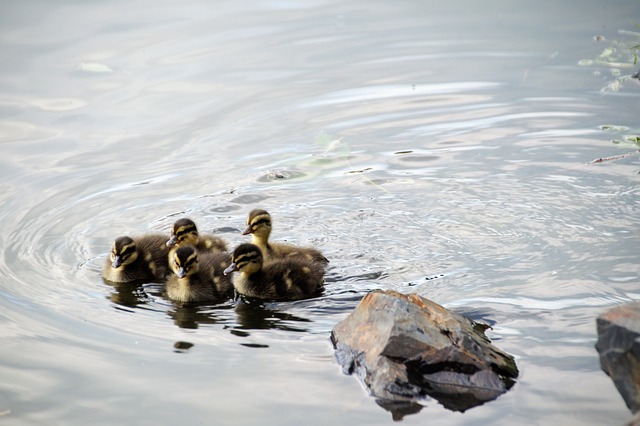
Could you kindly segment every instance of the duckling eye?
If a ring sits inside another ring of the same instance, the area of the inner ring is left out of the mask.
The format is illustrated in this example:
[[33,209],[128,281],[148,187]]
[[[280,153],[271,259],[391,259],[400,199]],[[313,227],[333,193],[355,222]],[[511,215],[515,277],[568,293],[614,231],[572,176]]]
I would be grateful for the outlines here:
[[250,225],[252,230],[254,231],[263,226],[270,226],[270,220],[268,219],[260,219],[254,222]]

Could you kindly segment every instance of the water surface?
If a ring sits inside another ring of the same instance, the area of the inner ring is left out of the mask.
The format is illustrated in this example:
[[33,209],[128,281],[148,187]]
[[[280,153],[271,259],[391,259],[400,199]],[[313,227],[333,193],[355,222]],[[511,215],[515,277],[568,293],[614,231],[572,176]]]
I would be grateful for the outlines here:
[[[1,17],[0,106],[1,294],[0,409],[5,424],[258,424],[390,424],[392,416],[373,401],[354,377],[344,376],[334,359],[328,333],[370,289],[390,289],[414,293],[495,324],[488,335],[500,348],[516,356],[521,375],[513,389],[496,400],[463,413],[449,412],[430,399],[419,413],[403,418],[405,424],[622,424],[631,416],[609,378],[599,369],[594,318],[611,306],[640,298],[638,155],[589,165],[594,159],[634,152],[633,144],[612,144],[611,140],[639,134],[640,83],[619,77],[634,73],[634,68],[609,67],[594,60],[611,45],[628,64],[632,58],[615,42],[630,43],[640,17],[638,2],[582,2],[580,7],[546,2],[361,2],[300,1],[240,3],[191,1],[182,2],[3,2]],[[247,213],[254,207],[267,208],[274,217],[274,238],[319,247],[331,260],[324,296],[310,300],[259,305],[229,302],[192,308],[176,306],[163,297],[161,285],[117,286],[105,284],[98,274],[114,237],[126,233],[168,232],[175,218],[188,216],[234,245],[247,240],[240,234]]]

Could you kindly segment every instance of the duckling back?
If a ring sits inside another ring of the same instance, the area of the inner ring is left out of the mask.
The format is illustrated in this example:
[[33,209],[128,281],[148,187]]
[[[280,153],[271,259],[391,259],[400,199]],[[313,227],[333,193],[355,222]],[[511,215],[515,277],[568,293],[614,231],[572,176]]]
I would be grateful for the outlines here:
[[319,250],[308,247],[302,247],[284,243],[273,243],[269,242],[266,247],[267,256],[265,256],[265,260],[269,262],[280,259],[299,259],[317,263],[323,266],[327,265],[329,261]]
[[323,289],[323,285],[324,269],[320,264],[300,258],[287,258],[275,260],[264,265],[262,270],[263,276],[260,278],[267,287],[275,286],[277,296],[276,299],[283,300],[291,300],[307,298],[321,293]]
[[231,255],[227,253],[215,253],[198,251],[194,246],[184,246],[173,250],[170,255],[170,265],[175,274],[169,277],[166,286],[167,296],[174,301],[183,303],[196,302],[206,302],[220,300],[231,295],[232,286],[231,277],[224,275],[224,269],[231,264]]
[[166,237],[160,234],[149,234],[135,237],[121,236],[115,240],[109,256],[105,262],[102,272],[102,276],[105,280],[119,283],[139,281],[163,281],[168,273],[167,255],[170,249],[165,245]]
[[234,279],[233,284],[238,293],[251,297],[276,300],[294,300],[313,296],[320,293],[323,287],[324,268],[320,264],[297,258],[278,259],[268,263],[264,263],[262,253],[259,247],[253,244],[242,244],[234,250],[232,265],[224,272],[239,271]]
[[297,246],[292,244],[280,243],[274,243],[269,241],[272,228],[272,221],[271,216],[267,211],[260,209],[254,209],[249,214],[246,222],[247,226],[243,233],[245,235],[252,234],[252,243],[258,246],[261,250],[263,254],[265,262],[270,262],[279,259],[294,258],[298,258],[318,263],[324,266],[328,264],[329,260],[318,250],[314,248]]

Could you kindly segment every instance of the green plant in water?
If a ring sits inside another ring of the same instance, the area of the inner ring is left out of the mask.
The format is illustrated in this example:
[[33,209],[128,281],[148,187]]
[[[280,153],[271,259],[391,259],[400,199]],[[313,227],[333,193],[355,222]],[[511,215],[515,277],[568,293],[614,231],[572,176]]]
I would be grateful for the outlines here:
[[620,134],[620,136],[611,140],[613,144],[628,148],[635,148],[640,147],[640,133],[636,134],[632,134],[626,133],[630,130],[628,126],[611,125],[601,125],[600,128],[603,131],[610,132],[614,132]]
[[[600,157],[588,162],[588,164],[602,163],[617,160],[638,154],[640,153],[640,134],[626,134],[619,138],[615,138],[611,140],[611,143],[618,145],[624,148],[634,148],[634,150],[623,154],[606,157]],[[625,126],[611,125],[601,125],[600,129],[604,131],[621,133],[629,130],[629,128]],[[635,173],[640,174],[640,170]]]
[[[608,44],[596,58],[592,59],[584,59],[577,62],[581,66],[602,66],[610,68],[610,74],[616,78],[601,89],[604,91],[618,91],[623,83],[627,80],[631,78],[631,75],[621,75],[621,69],[626,69],[633,68],[638,62],[638,52],[640,49],[640,32],[620,29],[618,33],[623,37],[619,40],[607,40],[602,36],[596,36],[594,40]],[[640,28],[640,25],[636,24],[635,27]]]

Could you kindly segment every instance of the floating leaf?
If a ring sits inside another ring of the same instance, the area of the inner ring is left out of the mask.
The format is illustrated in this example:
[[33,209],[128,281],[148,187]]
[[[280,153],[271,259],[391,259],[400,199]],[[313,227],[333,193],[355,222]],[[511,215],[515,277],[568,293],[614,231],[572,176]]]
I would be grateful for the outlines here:
[[616,49],[612,47],[608,47],[603,50],[603,51],[599,56],[599,58],[606,58],[611,56],[616,53]]
[[629,130],[629,128],[625,126],[611,125],[603,125],[599,126],[601,130],[605,131],[609,131],[624,132]]
[[626,140],[634,143],[635,144],[640,144],[640,136],[636,135],[627,135],[626,138]]

